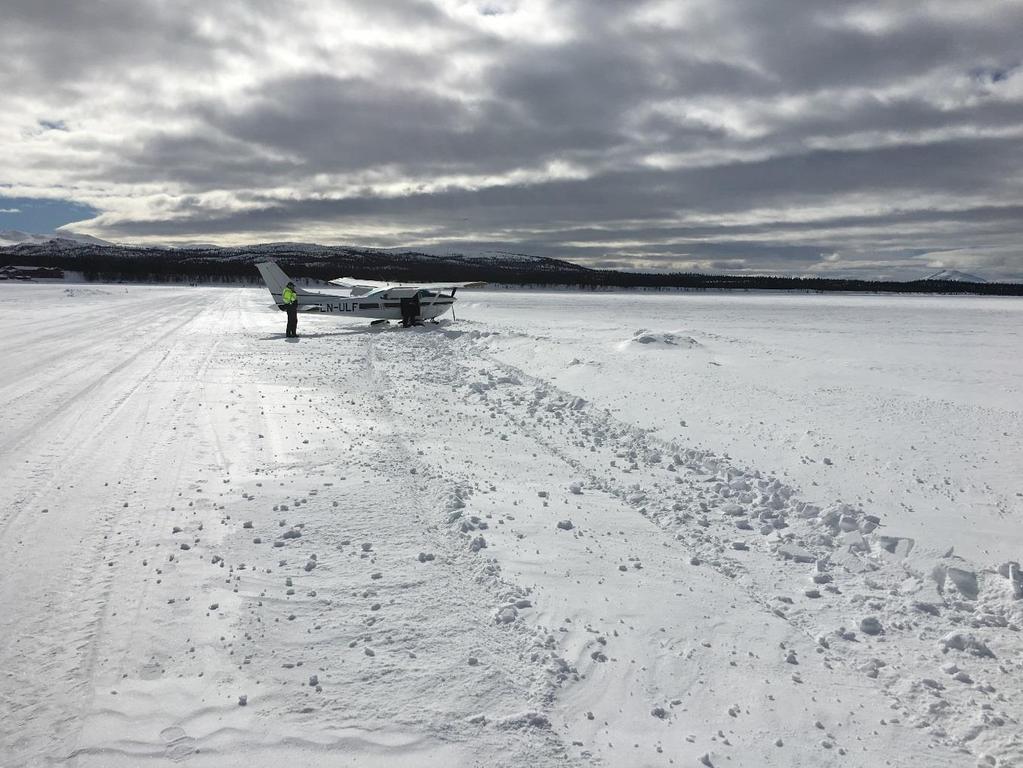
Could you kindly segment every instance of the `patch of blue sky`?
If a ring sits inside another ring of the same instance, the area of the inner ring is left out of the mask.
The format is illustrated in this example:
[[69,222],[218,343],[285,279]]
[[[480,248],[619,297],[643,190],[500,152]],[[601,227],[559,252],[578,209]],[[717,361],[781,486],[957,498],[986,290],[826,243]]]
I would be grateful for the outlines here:
[[18,230],[31,233],[49,234],[64,225],[94,217],[100,212],[89,205],[69,200],[19,197],[9,197],[0,195],[0,230]]

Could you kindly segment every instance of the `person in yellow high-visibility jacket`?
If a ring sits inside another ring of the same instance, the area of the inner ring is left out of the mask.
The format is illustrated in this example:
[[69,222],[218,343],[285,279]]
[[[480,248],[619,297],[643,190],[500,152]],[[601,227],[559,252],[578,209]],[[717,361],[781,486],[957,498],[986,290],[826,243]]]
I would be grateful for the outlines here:
[[298,297],[293,282],[288,282],[283,292],[282,297],[284,308],[288,315],[286,330],[286,337],[291,338],[297,338],[297,321]]

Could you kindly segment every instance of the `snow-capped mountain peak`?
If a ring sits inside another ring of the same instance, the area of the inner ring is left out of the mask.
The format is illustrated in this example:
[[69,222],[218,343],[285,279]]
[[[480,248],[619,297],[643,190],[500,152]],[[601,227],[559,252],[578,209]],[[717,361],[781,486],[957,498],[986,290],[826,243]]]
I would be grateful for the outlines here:
[[983,283],[987,282],[985,279],[971,274],[952,269],[946,269],[935,273],[925,278],[925,280],[976,283]]

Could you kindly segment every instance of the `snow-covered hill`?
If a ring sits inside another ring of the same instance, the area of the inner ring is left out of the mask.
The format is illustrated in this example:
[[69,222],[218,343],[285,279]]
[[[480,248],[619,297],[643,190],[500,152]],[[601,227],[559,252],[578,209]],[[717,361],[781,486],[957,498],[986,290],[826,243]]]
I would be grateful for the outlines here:
[[35,245],[42,245],[54,241],[67,241],[71,243],[76,243],[109,246],[114,244],[89,235],[72,233],[53,233],[47,234],[29,233],[19,230],[0,230],[0,247],[5,247],[24,244]]
[[925,278],[925,280],[976,283],[987,283],[985,279],[971,274],[951,269],[946,269],[935,273]]
[[593,273],[589,268],[553,258],[494,252],[462,254],[430,253],[416,250],[380,249],[284,242],[235,247],[195,246],[173,249],[79,241],[13,232],[0,242],[5,259],[17,264],[51,264],[67,269],[104,274],[109,279],[142,279],[170,275],[215,275],[236,277],[256,275],[249,267],[256,262],[271,259],[296,276],[315,275],[322,278],[349,276],[413,280],[457,279],[520,283],[548,281],[553,273],[568,283],[574,276]]

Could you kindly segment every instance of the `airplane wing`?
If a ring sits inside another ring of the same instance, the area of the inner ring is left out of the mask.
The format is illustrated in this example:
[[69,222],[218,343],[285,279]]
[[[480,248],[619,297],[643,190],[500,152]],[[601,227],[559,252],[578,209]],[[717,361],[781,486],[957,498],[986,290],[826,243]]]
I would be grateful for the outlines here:
[[400,287],[413,288],[421,290],[438,291],[460,288],[471,288],[482,287],[487,284],[483,281],[468,281],[464,282],[446,282],[402,284]]
[[347,277],[327,281],[331,284],[347,288],[361,288],[374,290],[381,289],[386,289],[393,284],[377,281],[356,279]]
[[365,291],[392,290],[401,289],[419,291],[417,290],[437,291],[448,290],[458,288],[465,288],[482,287],[487,283],[480,281],[455,282],[414,283],[398,282],[390,283],[346,277],[327,281],[331,284],[354,289],[360,289]]

